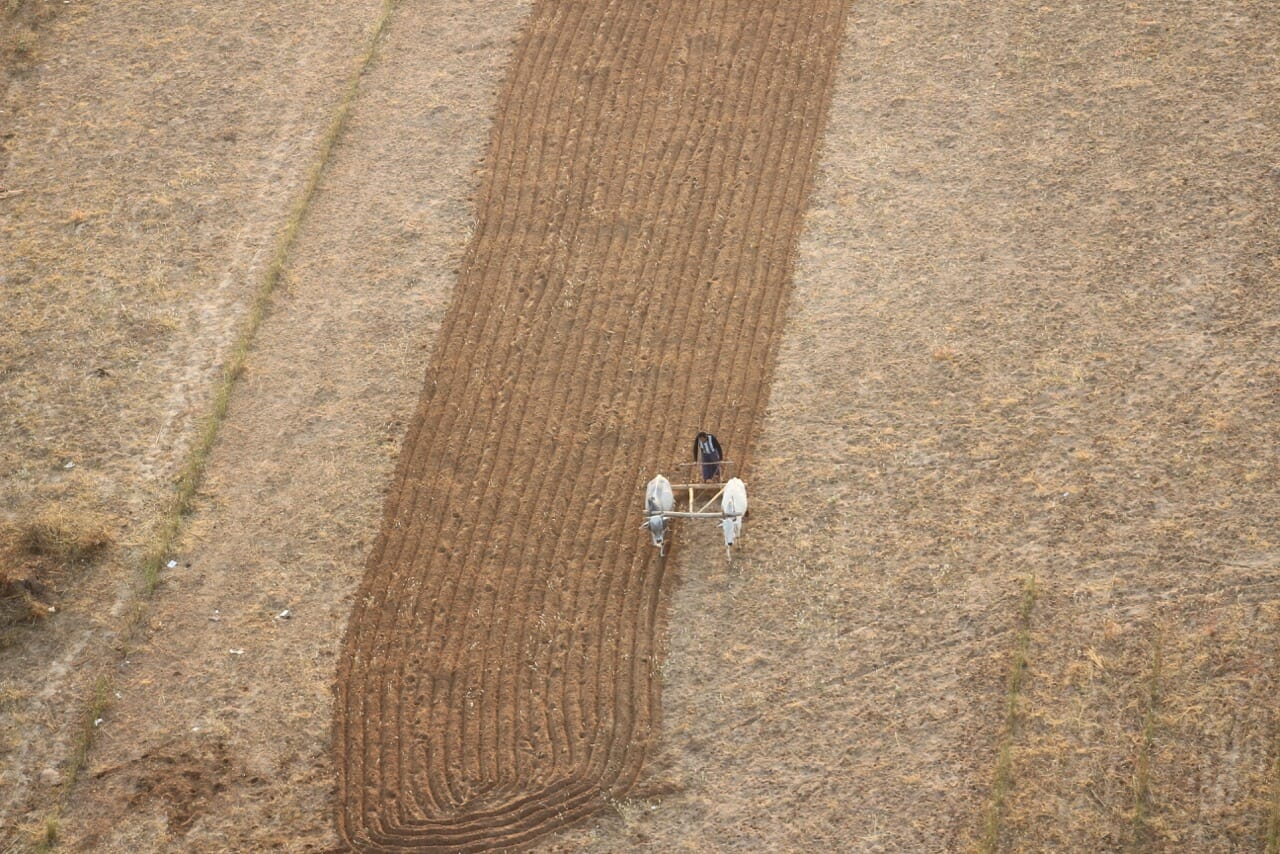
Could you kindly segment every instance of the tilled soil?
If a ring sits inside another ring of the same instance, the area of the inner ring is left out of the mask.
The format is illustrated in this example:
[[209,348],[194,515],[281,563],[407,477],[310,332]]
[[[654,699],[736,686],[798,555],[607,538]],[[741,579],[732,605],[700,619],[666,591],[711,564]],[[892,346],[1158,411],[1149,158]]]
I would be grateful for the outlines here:
[[602,794],[625,792],[639,771],[657,716],[656,646],[665,566],[636,527],[635,503],[647,478],[685,457],[697,429],[714,428],[744,474],[767,395],[803,207],[841,41],[845,4],[821,1],[764,11],[742,2],[646,7],[591,3],[539,5],[526,28],[499,104],[486,175],[477,204],[478,228],[463,265],[351,621],[339,675],[337,738],[341,835],[351,844],[372,850],[485,848],[525,841],[600,807]]

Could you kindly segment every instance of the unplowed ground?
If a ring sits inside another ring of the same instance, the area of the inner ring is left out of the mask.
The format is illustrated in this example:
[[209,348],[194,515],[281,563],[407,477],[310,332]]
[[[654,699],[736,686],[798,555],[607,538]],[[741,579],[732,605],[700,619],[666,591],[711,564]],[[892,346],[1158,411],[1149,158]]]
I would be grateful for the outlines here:
[[[664,349],[608,385],[585,370],[560,382],[540,363],[591,346],[610,357],[681,323],[670,297],[645,309],[631,280],[615,282],[627,315],[577,327],[568,299],[622,316],[587,275],[586,257],[651,238],[618,260],[633,272],[681,245],[694,262],[718,239],[729,251],[784,261],[764,245],[682,231],[653,240],[639,216],[666,217],[637,200],[666,192],[678,219],[700,203],[739,199],[701,171],[672,173],[681,152],[666,152],[620,197],[593,197],[635,163],[606,156],[603,142],[642,159],[646,136],[626,133],[624,115],[672,116],[668,130],[732,114],[727,104],[703,103],[692,92],[737,90],[732,65],[698,65],[734,43],[698,36],[670,45],[681,78],[710,88],[689,90],[686,117],[609,94],[650,92],[664,66],[637,64],[642,16],[623,29],[566,26],[574,11],[445,0],[397,6],[240,383],[175,565],[153,598],[138,603],[128,590],[140,552],[235,328],[271,235],[310,161],[373,5],[74,3],[42,34],[33,64],[11,83],[1,118],[0,258],[4,522],[62,500],[116,514],[116,546],[98,568],[70,583],[57,613],[0,656],[0,815],[7,840],[63,797],[60,782],[96,677],[111,679],[87,767],[67,799],[60,839],[70,851],[316,850],[368,826],[423,832],[483,825],[465,807],[428,827],[425,807],[564,796],[583,782],[606,787],[596,813],[528,844],[540,850],[1261,850],[1276,846],[1280,424],[1276,164],[1280,164],[1280,21],[1269,3],[990,4],[868,2],[851,5],[764,421],[749,448],[752,517],[731,569],[712,530],[679,526],[661,583],[638,528],[638,490],[653,467],[684,455],[688,433],[718,425],[738,457],[756,415],[692,377],[648,429],[623,434],[632,380],[648,395],[679,350]],[[418,590],[392,588],[391,528],[369,563],[396,458],[428,364],[436,365],[415,425],[450,417],[437,368],[457,360],[465,291],[493,277],[516,289],[518,268],[547,274],[527,295],[468,310],[509,334],[472,380],[493,396],[447,395],[495,411],[596,390],[596,408],[559,412],[432,475],[484,507],[464,508],[506,557],[466,547],[473,529],[421,539],[423,570],[458,566],[459,596],[476,595],[458,634],[388,613],[374,638],[347,620],[367,567],[363,621],[388,593],[410,610]],[[404,651],[342,667],[369,686],[370,727],[333,750],[335,663],[346,650]],[[541,77],[511,104],[533,45],[578,44],[584,63]],[[540,597],[547,621],[520,623],[536,584],[582,572],[579,590],[552,583]],[[751,322],[733,301],[689,338],[708,353],[720,321]],[[534,833],[540,815],[507,813],[478,834]],[[586,724],[609,748],[590,752],[550,723]],[[544,168],[497,198],[518,153]],[[562,538],[568,494],[601,498]],[[145,628],[123,652],[112,644],[139,604]],[[605,541],[614,506],[637,508],[618,538]],[[511,250],[571,225],[572,243]],[[492,647],[474,684],[489,621],[510,647]],[[633,47],[605,64],[603,28]],[[526,105],[540,103],[548,133],[534,138]],[[505,470],[519,498],[501,505],[502,478],[472,479]],[[588,646],[555,616],[584,615]],[[518,197],[524,214],[477,216]],[[718,163],[720,148],[687,154],[700,168]],[[530,555],[506,549],[515,537],[541,538]],[[737,21],[738,45],[768,21]],[[740,137],[729,127],[708,130],[705,145]]]

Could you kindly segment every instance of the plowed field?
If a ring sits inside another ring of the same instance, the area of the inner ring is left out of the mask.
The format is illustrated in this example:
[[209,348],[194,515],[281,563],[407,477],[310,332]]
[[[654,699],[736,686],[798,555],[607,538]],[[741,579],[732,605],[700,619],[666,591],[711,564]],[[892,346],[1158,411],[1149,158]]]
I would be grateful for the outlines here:
[[845,3],[812,0],[764,9],[742,1],[644,5],[595,2],[539,5],[524,32],[502,95],[477,208],[478,229],[465,257],[352,617],[340,670],[337,739],[341,835],[351,844],[372,849],[478,848],[524,841],[600,806],[602,795],[626,789],[640,769],[657,711],[655,652],[665,567],[636,525],[638,497],[647,478],[683,457],[698,428],[714,429],[745,473],[768,391],[803,208],[841,42]]

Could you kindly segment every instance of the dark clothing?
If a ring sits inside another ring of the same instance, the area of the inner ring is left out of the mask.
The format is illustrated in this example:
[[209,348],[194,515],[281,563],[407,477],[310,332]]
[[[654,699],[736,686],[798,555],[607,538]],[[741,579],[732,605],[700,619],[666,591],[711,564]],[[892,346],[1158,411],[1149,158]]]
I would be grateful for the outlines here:
[[712,434],[700,431],[695,438],[694,447],[694,460],[699,463],[701,476],[704,482],[710,482],[718,480],[721,475],[721,467],[720,462],[723,458],[722,448],[717,438]]

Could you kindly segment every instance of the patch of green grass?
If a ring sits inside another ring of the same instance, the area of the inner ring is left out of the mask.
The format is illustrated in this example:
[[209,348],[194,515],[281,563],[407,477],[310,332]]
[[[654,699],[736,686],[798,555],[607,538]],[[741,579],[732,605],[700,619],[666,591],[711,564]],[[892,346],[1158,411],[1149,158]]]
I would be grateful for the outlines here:
[[1132,828],[1133,838],[1131,850],[1146,850],[1151,842],[1148,821],[1150,805],[1150,755],[1159,712],[1163,645],[1163,629],[1157,629],[1153,647],[1152,663],[1147,686],[1147,703],[1138,753],[1135,760],[1133,789],[1134,803]]
[[985,818],[983,835],[978,849],[986,854],[996,850],[1005,801],[1012,781],[1012,755],[1019,717],[1019,701],[1028,667],[1028,651],[1030,643],[1030,626],[1038,592],[1035,577],[1029,577],[1024,580],[1018,616],[1018,624],[1010,666],[1005,699],[1005,720],[997,756],[991,795]]
[[34,851],[40,854],[53,850],[59,837],[60,829],[60,820],[55,816],[48,816],[41,825],[34,841]]
[[68,788],[77,779],[87,762],[88,754],[93,742],[94,732],[110,707],[113,689],[111,681],[105,675],[100,675],[96,681],[91,699],[82,714],[78,732],[76,734],[66,779]]

